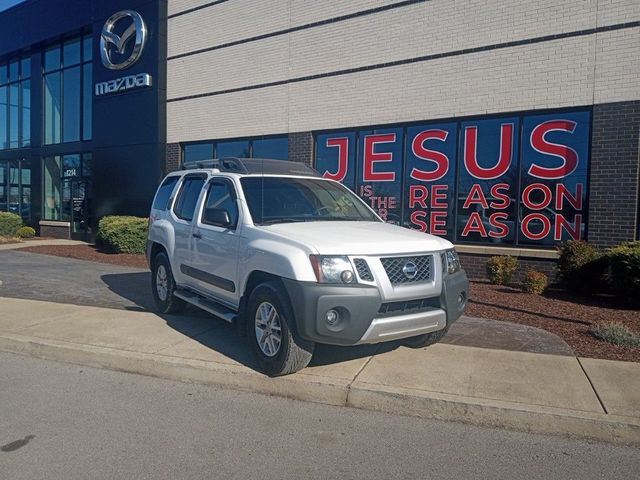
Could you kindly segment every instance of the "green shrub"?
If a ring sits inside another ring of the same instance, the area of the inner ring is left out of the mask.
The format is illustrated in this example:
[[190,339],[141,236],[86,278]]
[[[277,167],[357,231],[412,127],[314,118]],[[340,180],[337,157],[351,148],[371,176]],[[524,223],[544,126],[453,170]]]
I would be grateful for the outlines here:
[[20,238],[32,238],[36,235],[35,229],[29,226],[24,226],[19,228],[16,232],[16,236]]
[[145,252],[148,229],[148,219],[139,217],[127,216],[106,216],[101,219],[98,226],[97,243],[104,249],[114,253],[130,253],[141,254]]
[[558,273],[565,287],[576,292],[587,293],[591,293],[605,289],[604,276],[607,270],[608,266],[607,258],[599,252],[597,248],[581,240],[571,240],[558,246],[559,257],[557,265]]
[[487,272],[491,283],[498,285],[507,285],[510,283],[511,279],[518,267],[518,262],[516,258],[511,256],[492,256],[487,262]]
[[616,295],[631,302],[640,303],[640,241],[624,243],[608,250],[607,255],[611,269],[611,284]]
[[527,270],[524,276],[523,281],[523,288],[526,292],[538,295],[542,294],[548,285],[548,278],[546,274],[533,270]]
[[592,335],[599,339],[613,344],[636,347],[640,347],[640,335],[636,334],[623,324],[618,322],[607,322],[595,325],[591,330]]
[[0,236],[4,236],[9,237],[15,236],[17,231],[23,224],[22,218],[18,215],[13,213],[5,212],[0,212]]

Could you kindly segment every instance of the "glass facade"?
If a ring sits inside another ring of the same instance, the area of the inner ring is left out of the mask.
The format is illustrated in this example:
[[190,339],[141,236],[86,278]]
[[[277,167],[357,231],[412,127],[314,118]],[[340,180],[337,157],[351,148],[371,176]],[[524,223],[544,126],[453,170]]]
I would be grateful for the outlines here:
[[267,137],[213,141],[183,144],[182,148],[183,158],[183,162],[187,162],[217,158],[233,157],[248,158],[266,158],[284,160],[288,159],[288,136],[279,136],[277,137]]
[[91,139],[92,93],[92,63],[91,36],[87,35],[64,40],[64,42],[47,47],[43,55],[44,105],[44,144],[54,144]]
[[435,121],[315,134],[316,169],[326,177],[342,182],[357,193],[386,221],[444,237],[456,243],[490,244],[550,247],[570,239],[586,238],[589,155],[591,111],[559,111],[542,114],[529,113],[450,121]]
[[32,215],[31,208],[31,162],[25,159],[21,160],[0,161],[0,211],[15,213],[21,215],[25,221],[29,221]]
[[21,58],[14,58],[0,64],[0,150],[27,147],[31,145],[31,77],[30,59],[27,55]]

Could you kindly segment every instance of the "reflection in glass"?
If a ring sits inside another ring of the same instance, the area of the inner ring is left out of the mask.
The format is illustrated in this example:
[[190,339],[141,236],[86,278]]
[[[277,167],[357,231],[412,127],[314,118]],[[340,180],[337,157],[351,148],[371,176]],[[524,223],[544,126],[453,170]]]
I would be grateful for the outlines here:
[[62,128],[63,138],[63,142],[76,141],[80,140],[80,97],[81,93],[80,84],[80,67],[73,68],[64,70],[63,87],[63,104],[62,117],[63,123]]
[[7,162],[0,161],[0,212],[7,211],[7,192],[6,188],[7,178],[7,174],[6,169],[7,171],[8,166]]
[[88,63],[83,66],[83,105],[82,109],[83,127],[83,140],[90,140],[92,137],[92,100],[93,96],[92,93],[92,64]]
[[45,51],[44,58],[44,68],[45,72],[60,68],[61,66],[60,49],[59,44],[55,46],[51,47]]
[[7,123],[7,111],[8,107],[7,102],[7,86],[1,86],[0,89],[0,149],[6,149],[8,146],[7,130],[8,126]]
[[234,157],[247,158],[250,156],[249,151],[249,141],[231,141],[229,142],[221,142],[217,143],[216,154],[216,158]]
[[184,145],[184,162],[197,161],[202,160],[213,159],[213,144],[209,143],[200,144]]
[[31,136],[31,83],[29,79],[21,82],[22,102],[22,133],[21,146],[30,146]]
[[288,158],[288,138],[283,137],[281,138],[275,138],[256,140],[253,141],[252,150],[252,157],[259,158],[263,158],[287,160]]
[[61,173],[60,168],[60,156],[45,158],[44,163],[44,188],[43,211],[43,218],[50,220],[59,220],[61,215],[61,207],[60,184]]
[[60,143],[61,109],[60,72],[55,73],[49,74],[44,77],[45,89],[44,96],[45,140],[45,144]]
[[30,77],[31,69],[31,59],[28,57],[26,57],[21,59],[21,78],[23,79],[28,78]]
[[63,157],[62,176],[63,178],[81,176],[80,154],[73,154],[71,155],[66,155]]
[[18,60],[13,60],[9,65],[9,82],[13,82],[18,80],[19,76],[19,64]]
[[19,119],[19,83],[9,84],[9,148],[18,148]]
[[69,40],[65,41],[63,48],[63,64],[65,67],[73,65],[80,63],[81,53],[81,47],[80,38],[76,38]]
[[83,61],[91,61],[92,59],[92,39],[91,35],[88,35],[83,38]]

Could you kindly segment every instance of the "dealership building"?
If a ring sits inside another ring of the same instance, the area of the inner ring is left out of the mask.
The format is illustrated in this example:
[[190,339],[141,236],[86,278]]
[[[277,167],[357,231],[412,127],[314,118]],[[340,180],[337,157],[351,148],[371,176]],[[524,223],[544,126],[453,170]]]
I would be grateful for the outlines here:
[[565,240],[581,238],[603,247],[639,237],[640,107],[640,3],[636,0],[488,0],[484,1],[442,0],[286,0],[28,0],[0,14],[0,210],[18,213],[44,236],[93,238],[99,217],[111,214],[147,215],[154,191],[164,175],[186,161],[236,156],[287,159],[303,162],[354,190],[387,221],[442,236],[455,243],[471,276],[481,276],[487,255],[517,254],[523,264],[550,270],[556,255],[554,246]]

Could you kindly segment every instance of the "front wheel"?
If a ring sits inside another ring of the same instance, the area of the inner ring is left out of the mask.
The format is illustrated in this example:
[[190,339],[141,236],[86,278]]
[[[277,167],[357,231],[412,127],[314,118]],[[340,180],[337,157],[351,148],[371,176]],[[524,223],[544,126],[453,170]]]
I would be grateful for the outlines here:
[[173,276],[169,260],[166,254],[163,252],[156,255],[152,264],[152,290],[155,303],[159,311],[165,314],[178,313],[185,309],[186,303],[181,299],[175,297],[176,284]]
[[404,339],[403,344],[408,347],[416,349],[426,347],[434,344],[440,341],[447,334],[448,330],[448,326],[444,328],[444,329],[426,334],[421,335]]
[[296,372],[307,366],[311,359],[314,348],[314,343],[301,339],[294,330],[294,319],[289,300],[281,285],[276,282],[267,282],[256,287],[251,294],[248,303],[246,323],[248,340],[261,369],[270,376],[280,376]]

